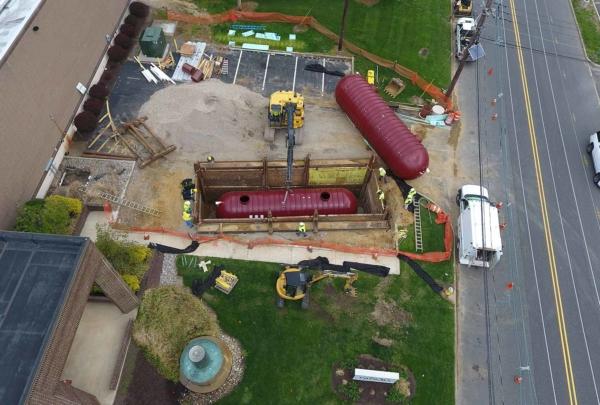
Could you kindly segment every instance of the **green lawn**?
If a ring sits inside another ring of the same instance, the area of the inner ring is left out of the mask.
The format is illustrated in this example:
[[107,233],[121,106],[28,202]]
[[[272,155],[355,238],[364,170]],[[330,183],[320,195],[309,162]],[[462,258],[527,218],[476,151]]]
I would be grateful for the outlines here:
[[[410,0],[400,1],[384,0],[373,6],[367,6],[357,1],[350,1],[346,29],[346,39],[370,52],[398,63],[416,71],[425,79],[440,87],[448,86],[450,78],[450,64],[451,56],[450,35],[451,29],[450,22],[451,2],[444,0]],[[266,0],[258,2],[258,11],[275,11],[293,15],[310,15],[316,18],[325,26],[335,32],[339,32],[343,0],[320,1],[316,0],[294,1]],[[198,6],[211,12],[220,12],[235,7],[236,0],[193,0]],[[318,51],[333,50],[336,44],[329,42],[330,46],[324,46],[327,39],[323,38],[315,49],[307,47],[307,51]],[[317,33],[308,32],[297,35],[299,39],[314,37]],[[421,48],[427,48],[428,54],[425,58],[418,54]],[[314,40],[304,39],[308,45]],[[268,24],[268,29],[277,31]],[[281,29],[281,33],[289,31]]]
[[[361,273],[355,285],[359,295],[354,298],[342,293],[343,279],[332,284],[327,280],[317,283],[312,290],[309,310],[301,310],[299,303],[286,303],[285,309],[278,309],[275,304],[274,282],[281,267],[275,264],[210,258],[213,264],[224,264],[227,270],[236,274],[240,280],[229,297],[211,288],[204,296],[205,301],[216,311],[221,327],[228,333],[240,340],[246,354],[246,372],[241,383],[232,394],[219,403],[228,404],[335,404],[343,402],[333,393],[330,382],[333,364],[355,358],[358,354],[370,354],[392,363],[407,366],[416,376],[416,394],[411,404],[452,404],[454,397],[454,313],[452,305],[436,295],[410,270],[403,270],[401,276],[392,276],[383,283],[381,278]],[[379,327],[370,316],[379,297],[391,302],[411,315],[408,325],[401,327],[388,324]],[[203,276],[199,271],[182,270],[185,285],[190,285],[194,278]],[[372,340],[377,331],[381,338],[393,339],[391,347],[381,346]]]
[[588,56],[594,63],[600,63],[600,24],[592,2],[585,6],[582,4],[580,0],[572,0],[573,5],[576,17],[586,50]]

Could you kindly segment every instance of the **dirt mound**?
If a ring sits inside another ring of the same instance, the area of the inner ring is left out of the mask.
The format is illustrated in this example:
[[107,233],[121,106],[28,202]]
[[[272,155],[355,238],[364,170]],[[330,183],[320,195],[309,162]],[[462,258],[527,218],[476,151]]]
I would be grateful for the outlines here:
[[262,136],[266,119],[266,107],[268,103],[264,97],[241,86],[226,84],[215,79],[204,82],[167,87],[155,93],[141,108],[140,115],[148,116],[150,125],[160,133],[169,133],[171,137],[170,141],[178,146],[178,153],[184,157],[198,160],[204,156],[198,156],[197,146],[201,137],[203,144],[211,147],[204,149],[219,160],[221,154],[243,156],[250,151],[255,151],[256,155],[247,158],[262,157],[267,148]]

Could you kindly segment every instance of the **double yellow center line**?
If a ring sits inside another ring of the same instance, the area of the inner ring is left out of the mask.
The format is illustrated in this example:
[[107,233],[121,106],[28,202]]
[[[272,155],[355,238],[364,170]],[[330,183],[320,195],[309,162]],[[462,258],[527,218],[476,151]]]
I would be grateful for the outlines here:
[[529,133],[532,149],[536,178],[538,194],[540,202],[546,245],[549,261],[549,267],[552,283],[557,314],[558,327],[559,331],[566,376],[569,401],[571,405],[577,404],[577,398],[573,373],[572,369],[570,351],[565,323],[561,292],[558,277],[550,225],[548,219],[548,212],[546,204],[544,188],[536,136],[536,132],[532,114],[532,111],[522,49],[518,22],[515,7],[514,0],[509,0],[510,10],[512,18],[515,37],[517,55],[521,78],[528,124]]

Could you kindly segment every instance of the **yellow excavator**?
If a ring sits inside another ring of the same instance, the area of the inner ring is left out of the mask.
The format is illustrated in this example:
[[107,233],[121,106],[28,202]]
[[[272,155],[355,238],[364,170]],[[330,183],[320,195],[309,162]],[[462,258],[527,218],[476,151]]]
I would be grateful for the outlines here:
[[472,0],[453,0],[454,2],[454,14],[460,16],[471,16],[473,7],[472,4]]
[[328,270],[318,271],[311,275],[306,272],[302,271],[298,268],[288,268],[278,275],[276,283],[276,291],[278,296],[277,305],[281,309],[284,305],[284,301],[301,301],[302,310],[308,308],[309,302],[309,290],[312,285],[327,278],[341,278],[346,279],[344,287],[344,292],[352,296],[356,296],[356,290],[352,284],[358,279],[358,275],[353,272],[339,272]]
[[304,112],[304,98],[301,94],[291,91],[278,91],[271,94],[268,109],[268,123],[265,129],[264,136],[265,140],[272,143],[274,139],[276,129],[287,128],[287,136],[286,140],[287,150],[287,164],[286,187],[291,187],[292,183],[293,157],[293,149],[295,145],[301,145],[303,138]]

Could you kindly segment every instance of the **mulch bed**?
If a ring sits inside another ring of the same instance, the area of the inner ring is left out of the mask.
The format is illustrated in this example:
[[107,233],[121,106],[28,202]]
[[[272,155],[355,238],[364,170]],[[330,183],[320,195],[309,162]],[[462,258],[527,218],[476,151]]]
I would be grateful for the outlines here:
[[175,405],[179,404],[179,400],[185,391],[187,391],[183,385],[174,383],[160,376],[156,370],[145,358],[141,351],[132,345],[129,352],[136,357],[131,379],[127,388],[127,392],[116,397],[114,404],[119,405],[157,404],[166,405]]
[[141,284],[140,293],[138,294],[142,295],[144,291],[151,288],[155,288],[159,287],[160,283],[160,277],[162,272],[163,264],[164,254],[154,250],[152,257],[150,261],[149,270],[145,274]]
[[[360,404],[390,405],[390,402],[386,400],[388,393],[394,385],[390,384],[362,381],[355,381],[358,385],[360,393],[360,399],[353,403]],[[353,381],[354,369],[344,369],[336,363],[332,369],[332,387],[335,393],[342,399],[346,401],[351,400],[342,393],[343,380],[349,383]],[[370,369],[381,371],[400,371],[401,367],[390,364],[369,355],[360,355],[358,361],[356,368]],[[414,395],[416,381],[410,370],[405,370],[407,371],[411,394],[409,398]],[[341,369],[345,373],[338,375],[337,371]]]

